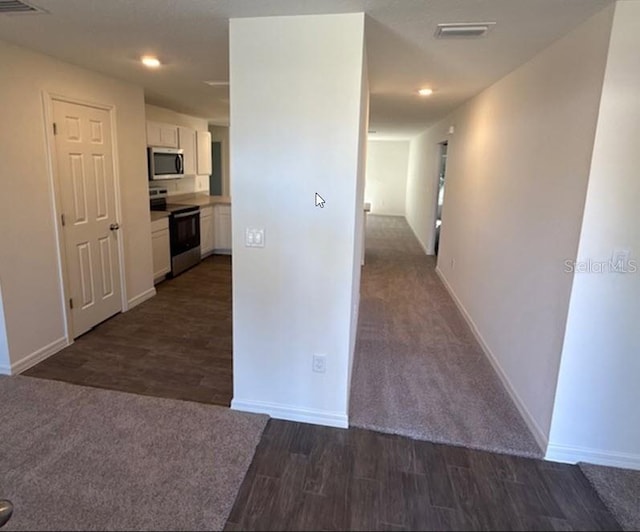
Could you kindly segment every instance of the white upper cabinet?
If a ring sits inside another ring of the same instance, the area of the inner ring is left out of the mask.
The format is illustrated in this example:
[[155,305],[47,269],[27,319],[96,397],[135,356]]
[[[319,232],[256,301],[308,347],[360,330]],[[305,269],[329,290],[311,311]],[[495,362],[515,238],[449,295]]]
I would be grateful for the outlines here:
[[185,175],[196,175],[196,164],[197,166],[196,155],[197,150],[196,143],[196,130],[185,127],[178,127],[179,148],[183,149],[184,155],[184,171]]
[[147,146],[161,147],[178,148],[179,143],[178,140],[178,127],[174,125],[148,121],[146,125],[147,127]]
[[212,171],[211,144],[211,134],[207,131],[197,131],[197,175],[210,175]]

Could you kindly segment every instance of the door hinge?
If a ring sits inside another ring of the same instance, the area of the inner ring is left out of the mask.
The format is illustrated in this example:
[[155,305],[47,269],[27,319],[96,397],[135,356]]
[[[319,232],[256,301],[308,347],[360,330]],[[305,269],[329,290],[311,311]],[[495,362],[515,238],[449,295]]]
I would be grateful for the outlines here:
[[65,226],[66,225],[65,216],[64,214],[61,214],[61,222],[62,226]]
[[71,298],[70,297],[69,302],[70,309],[73,309],[74,307],[73,303],[73,299]]
[[53,134],[56,135],[57,135],[57,125],[54,121],[53,126]]

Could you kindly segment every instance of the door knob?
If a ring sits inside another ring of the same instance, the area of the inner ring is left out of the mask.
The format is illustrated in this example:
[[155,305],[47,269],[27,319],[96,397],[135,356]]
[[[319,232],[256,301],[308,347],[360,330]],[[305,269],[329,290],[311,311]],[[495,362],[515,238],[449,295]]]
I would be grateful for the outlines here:
[[13,512],[13,507],[12,503],[8,500],[0,500],[0,527],[4,526],[11,516]]
[[110,225],[110,229],[111,231],[115,231],[119,230],[120,227],[118,223],[115,223]]

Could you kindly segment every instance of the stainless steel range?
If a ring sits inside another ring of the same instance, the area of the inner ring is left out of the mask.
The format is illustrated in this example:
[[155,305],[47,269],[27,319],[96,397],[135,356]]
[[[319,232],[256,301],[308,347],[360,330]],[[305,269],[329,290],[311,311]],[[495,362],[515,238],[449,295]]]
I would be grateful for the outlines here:
[[151,210],[169,212],[169,224],[171,259],[171,276],[175,276],[199,263],[201,259],[200,242],[200,207],[192,205],[176,204],[167,203],[167,189],[153,188],[150,192],[150,204]]

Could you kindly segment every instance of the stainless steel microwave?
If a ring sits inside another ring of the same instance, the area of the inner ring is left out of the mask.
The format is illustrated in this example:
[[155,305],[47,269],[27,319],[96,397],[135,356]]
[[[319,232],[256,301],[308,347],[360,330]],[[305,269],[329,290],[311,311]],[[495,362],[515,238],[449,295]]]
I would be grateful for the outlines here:
[[154,147],[148,147],[148,160],[149,180],[152,181],[174,179],[178,179],[184,177],[184,154],[182,149]]

